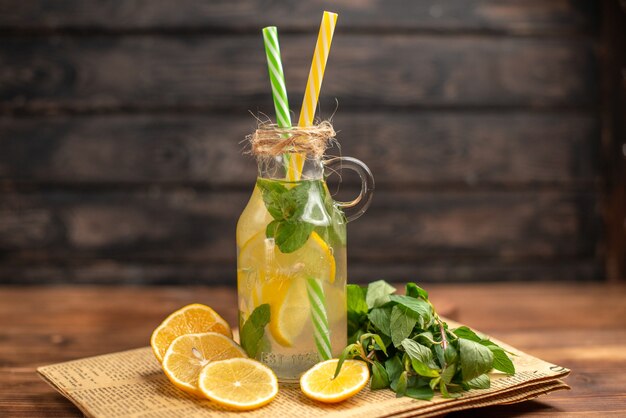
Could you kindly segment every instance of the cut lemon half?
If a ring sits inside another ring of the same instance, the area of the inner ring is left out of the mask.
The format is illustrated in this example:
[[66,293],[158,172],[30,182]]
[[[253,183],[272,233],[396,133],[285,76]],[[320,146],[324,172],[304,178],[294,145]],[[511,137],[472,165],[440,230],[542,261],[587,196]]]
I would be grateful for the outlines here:
[[199,304],[190,304],[176,311],[167,317],[153,332],[151,338],[151,346],[156,357],[161,362],[169,346],[173,340],[182,335],[195,333],[212,332],[216,332],[232,338],[232,332],[230,327],[226,321],[211,308],[205,305]]
[[317,364],[302,375],[300,379],[300,386],[303,393],[308,397],[315,400],[327,403],[334,403],[342,401],[358,393],[367,383],[370,376],[368,367],[365,362],[357,360],[347,360],[343,363],[342,368],[338,376],[333,379],[334,374],[338,363],[338,359],[332,359]]
[[176,386],[189,393],[200,394],[198,387],[198,378],[203,367],[213,361],[228,359],[238,357],[247,357],[243,349],[231,339],[219,333],[209,332],[210,333],[189,334],[183,335],[175,339],[167,350],[163,360],[162,367],[169,380]]
[[204,396],[220,405],[237,410],[249,410],[258,408],[267,404],[273,400],[278,392],[278,382],[275,374],[270,368],[254,360],[242,358],[234,358],[229,360],[218,361],[210,363],[202,369],[198,381],[199,389]]

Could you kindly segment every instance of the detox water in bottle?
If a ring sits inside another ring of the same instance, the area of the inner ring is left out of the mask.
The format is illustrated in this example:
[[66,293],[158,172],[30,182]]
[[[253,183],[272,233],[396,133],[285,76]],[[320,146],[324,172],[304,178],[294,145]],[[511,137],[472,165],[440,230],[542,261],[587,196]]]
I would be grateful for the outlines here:
[[[309,155],[304,161],[301,175],[298,180],[288,180],[283,156],[259,159],[258,177],[252,195],[237,224],[237,262],[239,321],[241,341],[248,354],[271,367],[282,382],[295,382],[304,371],[319,361],[338,356],[347,343],[346,296],[346,223],[362,214],[368,206],[373,188],[373,180],[367,167],[360,161],[345,157],[322,162],[321,158]],[[346,203],[332,201],[324,177],[324,167],[338,170],[340,166],[354,170],[361,176],[363,184],[361,193],[355,201]]]

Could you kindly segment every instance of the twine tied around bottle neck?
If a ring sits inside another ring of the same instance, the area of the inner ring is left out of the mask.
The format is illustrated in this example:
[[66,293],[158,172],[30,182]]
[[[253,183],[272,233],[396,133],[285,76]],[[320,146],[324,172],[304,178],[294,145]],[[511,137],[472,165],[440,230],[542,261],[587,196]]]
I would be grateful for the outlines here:
[[260,124],[255,132],[246,137],[249,141],[251,145],[251,154],[260,158],[274,157],[288,153],[293,153],[304,154],[315,157],[322,157],[329,144],[334,140],[336,133],[331,123],[327,121],[323,121],[316,125],[308,127],[295,127],[283,128],[274,124],[266,123]]

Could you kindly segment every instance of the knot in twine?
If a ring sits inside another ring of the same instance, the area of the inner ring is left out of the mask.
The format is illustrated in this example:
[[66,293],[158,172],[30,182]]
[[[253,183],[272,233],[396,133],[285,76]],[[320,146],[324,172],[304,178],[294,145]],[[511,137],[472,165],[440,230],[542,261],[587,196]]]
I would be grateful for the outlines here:
[[334,140],[336,133],[331,123],[326,120],[316,125],[308,127],[295,127],[283,128],[274,124],[264,123],[260,124],[256,131],[246,137],[250,142],[251,146],[251,153],[256,156],[265,157],[272,157],[287,153],[295,153],[304,154],[316,157],[321,157],[327,148],[329,143]]

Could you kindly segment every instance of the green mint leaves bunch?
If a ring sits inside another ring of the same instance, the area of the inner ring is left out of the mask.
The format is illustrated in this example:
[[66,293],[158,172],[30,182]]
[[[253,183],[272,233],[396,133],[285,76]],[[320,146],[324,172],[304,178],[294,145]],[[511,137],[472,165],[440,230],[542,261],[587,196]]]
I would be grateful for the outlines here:
[[381,280],[364,287],[348,284],[347,292],[348,338],[349,344],[343,351],[339,359],[336,376],[346,358],[359,358],[369,363],[372,376],[370,386],[372,390],[391,388],[398,397],[405,396],[425,400],[431,399],[438,390],[443,397],[458,397],[463,390],[490,388],[489,372],[493,369],[509,374],[515,374],[514,365],[504,349],[465,326],[452,329],[439,317],[428,297],[427,292],[413,283],[407,283],[405,295],[396,295],[394,287]]

